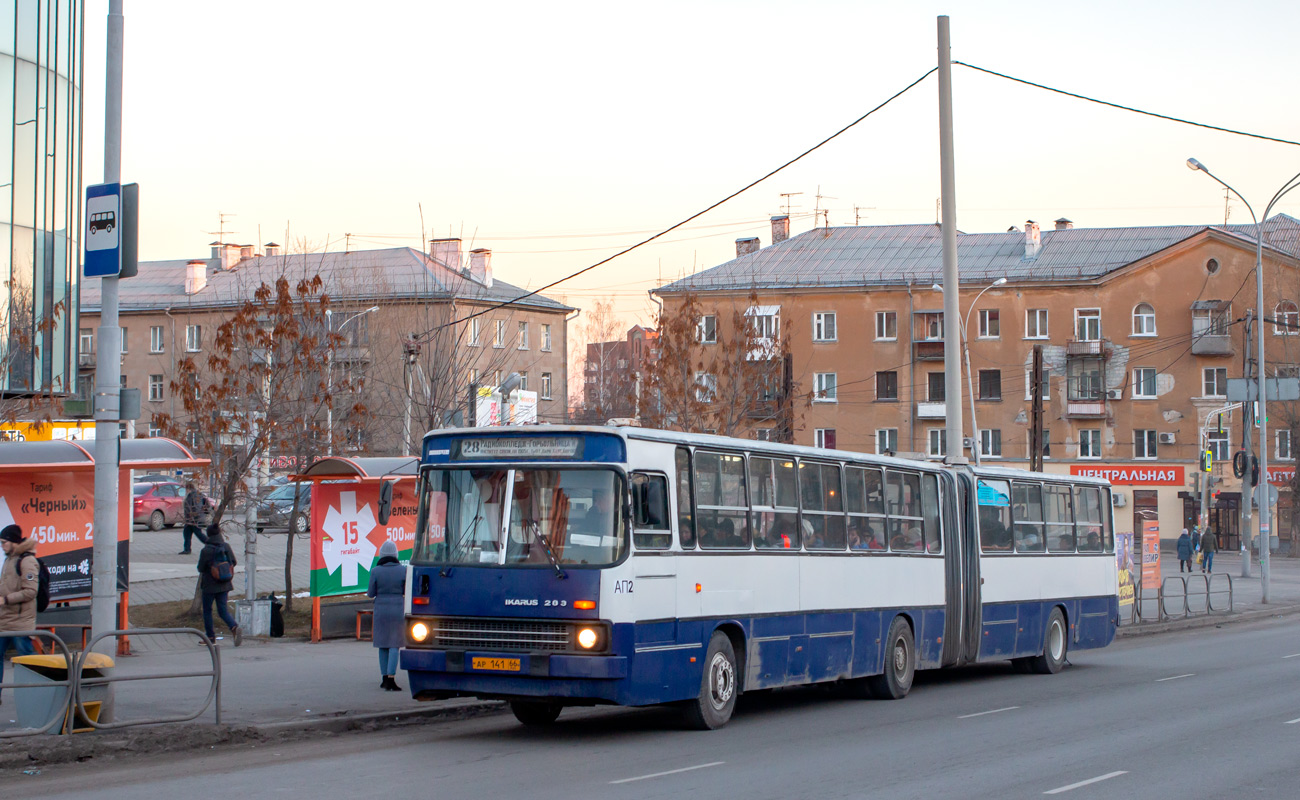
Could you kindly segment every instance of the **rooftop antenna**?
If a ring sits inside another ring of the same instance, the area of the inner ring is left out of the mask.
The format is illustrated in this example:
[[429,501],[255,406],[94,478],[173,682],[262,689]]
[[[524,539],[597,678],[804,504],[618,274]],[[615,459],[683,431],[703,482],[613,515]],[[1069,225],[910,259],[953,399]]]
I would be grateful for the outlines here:
[[791,200],[792,197],[802,195],[804,192],[790,192],[788,193],[780,193],[780,196],[784,198],[784,206],[783,211],[787,216],[791,213],[793,206]]
[[350,253],[350,238],[352,234],[348,233],[345,233],[345,255]]
[[829,227],[828,209],[822,209],[820,204],[822,199],[838,199],[838,198],[822,195],[818,184],[815,204],[814,217],[814,227],[816,227],[819,215],[821,217],[825,227]]
[[1230,217],[1230,197],[1229,190],[1225,189],[1224,193],[1225,197],[1224,222],[1225,227],[1227,225]]
[[226,231],[225,226],[227,219],[237,215],[219,212],[219,230],[215,232],[208,231],[203,233],[207,235],[214,235],[218,237],[218,243],[225,244],[226,233],[234,234],[239,231]]
[[862,207],[855,205],[854,208],[855,222],[855,226],[859,225],[861,220],[863,211],[876,210],[876,207]]

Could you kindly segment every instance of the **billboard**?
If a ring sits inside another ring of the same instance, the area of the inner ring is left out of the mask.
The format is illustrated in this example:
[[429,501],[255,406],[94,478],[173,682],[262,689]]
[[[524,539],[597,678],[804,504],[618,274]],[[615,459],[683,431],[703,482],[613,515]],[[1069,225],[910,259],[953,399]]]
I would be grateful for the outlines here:
[[406,564],[411,557],[415,541],[417,506],[415,480],[399,480],[394,484],[389,521],[381,525],[378,519],[380,481],[315,483],[312,488],[310,544],[310,595],[316,597],[362,593],[368,588],[370,572],[378,558],[378,550],[385,540],[392,539],[397,547],[399,560]]

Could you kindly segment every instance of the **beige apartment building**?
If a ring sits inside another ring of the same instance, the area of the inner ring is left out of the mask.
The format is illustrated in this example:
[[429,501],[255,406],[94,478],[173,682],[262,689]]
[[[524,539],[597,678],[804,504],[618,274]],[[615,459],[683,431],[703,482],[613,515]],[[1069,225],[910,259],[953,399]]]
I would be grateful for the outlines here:
[[[1226,550],[1240,546],[1241,481],[1232,476],[1231,457],[1257,429],[1240,408],[1227,411],[1227,380],[1242,377],[1257,345],[1246,348],[1249,317],[1257,320],[1254,227],[1242,225],[1082,229],[1063,219],[1044,232],[1034,221],[1005,233],[958,235],[961,305],[969,348],[969,386],[945,387],[943,295],[933,285],[942,278],[940,229],[933,225],[816,228],[787,239],[788,220],[773,218],[773,244],[762,249],[754,239],[738,240],[736,259],[657,289],[668,313],[691,294],[717,317],[701,321],[701,331],[728,324],[740,303],[755,326],[789,339],[795,383],[812,398],[794,435],[796,443],[943,459],[946,402],[961,402],[970,436],[972,392],[981,461],[1019,467],[1029,466],[1031,368],[1035,344],[1042,346],[1044,365],[1044,470],[1105,475],[1115,486],[1119,531],[1156,519],[1165,538],[1193,525],[1199,510],[1199,456],[1204,446],[1215,454],[1210,519]],[[1300,351],[1300,221],[1281,214],[1265,222],[1264,260],[1267,375],[1296,376]],[[1273,403],[1269,411],[1270,482],[1282,488],[1275,526],[1286,540],[1290,527],[1289,482],[1295,471],[1291,432],[1300,426],[1295,403]],[[752,434],[763,439],[772,433],[758,423]]]
[[[157,414],[184,418],[184,405],[170,387],[180,359],[189,356],[202,360],[210,353],[218,327],[263,284],[272,285],[282,275],[292,284],[319,275],[331,309],[328,324],[344,341],[330,353],[334,386],[361,384],[356,394],[335,397],[335,429],[348,451],[396,455],[403,447],[409,397],[411,437],[416,447],[423,433],[467,407],[470,382],[495,386],[514,371],[521,375],[524,389],[538,392],[538,422],[560,423],[567,419],[567,306],[492,277],[491,251],[479,249],[463,255],[459,239],[433,240],[427,253],[410,248],[289,255],[272,242],[258,255],[252,246],[213,243],[210,259],[141,262],[138,275],[120,282],[120,321],[123,336],[122,385],[141,389],[142,411],[134,435],[158,434]],[[65,403],[66,417],[89,415],[100,301],[97,281],[83,285],[79,349],[82,395]],[[365,420],[351,420],[345,410],[359,401],[369,408]],[[407,345],[414,336],[419,347]]]

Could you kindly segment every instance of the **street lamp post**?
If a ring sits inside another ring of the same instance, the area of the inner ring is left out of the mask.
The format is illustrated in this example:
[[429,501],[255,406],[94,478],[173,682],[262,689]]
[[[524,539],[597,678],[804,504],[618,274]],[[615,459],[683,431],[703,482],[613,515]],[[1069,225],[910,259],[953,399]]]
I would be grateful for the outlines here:
[[[335,348],[332,335],[335,331],[331,326],[333,309],[327,309],[325,313],[330,336],[329,345],[327,352],[327,381],[326,394],[329,399],[327,406],[327,456],[333,456],[333,410],[332,387],[332,367]],[[378,310],[380,306],[373,306],[365,310],[352,315],[339,325],[337,330],[341,331],[347,324],[364,315]]]
[[[1257,401],[1259,472],[1262,486],[1268,486],[1267,425],[1265,381],[1265,341],[1264,324],[1265,317],[1262,269],[1262,224],[1275,204],[1290,191],[1300,185],[1300,173],[1291,178],[1276,192],[1267,205],[1261,218],[1256,216],[1251,206],[1237,190],[1213,174],[1196,158],[1189,158],[1186,163],[1189,169],[1201,171],[1240,199],[1251,214],[1255,237],[1256,250],[1255,273],[1256,278],[1258,330],[1257,343]],[[1260,492],[1260,559],[1262,586],[1262,603],[1269,603],[1270,581],[1271,506],[1268,500],[1268,493],[1266,489]],[[1244,549],[1243,558],[1249,559],[1249,549]]]
[[[973,388],[973,380],[969,352],[969,318],[981,296],[990,289],[1007,283],[1007,278],[1001,277],[979,292],[971,303],[965,316],[964,320],[960,320],[963,351],[968,387],[972,429],[971,446],[974,464],[978,466],[980,462],[980,450],[979,431],[975,408],[975,396]],[[937,291],[943,292],[943,287],[936,282],[931,288]]]

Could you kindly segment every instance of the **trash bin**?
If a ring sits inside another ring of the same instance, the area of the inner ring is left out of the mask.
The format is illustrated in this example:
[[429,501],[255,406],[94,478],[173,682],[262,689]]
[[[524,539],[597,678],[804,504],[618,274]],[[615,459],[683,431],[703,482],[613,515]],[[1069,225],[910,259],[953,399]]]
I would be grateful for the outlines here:
[[[63,718],[63,724],[55,724],[47,733],[58,734],[73,730],[81,730],[90,726],[72,724],[66,719],[69,687],[57,683],[68,679],[69,668],[63,654],[18,656],[13,659],[15,683],[48,685],[14,689],[18,725],[27,728],[42,728],[52,719]],[[99,723],[112,720],[112,684],[92,684],[82,686],[81,699],[87,716]],[[108,676],[114,664],[113,659],[101,653],[88,653],[82,673],[83,679]]]
[[237,623],[246,636],[267,637],[270,633],[271,603],[270,599],[260,599],[252,601],[244,600],[235,601],[235,617]]

